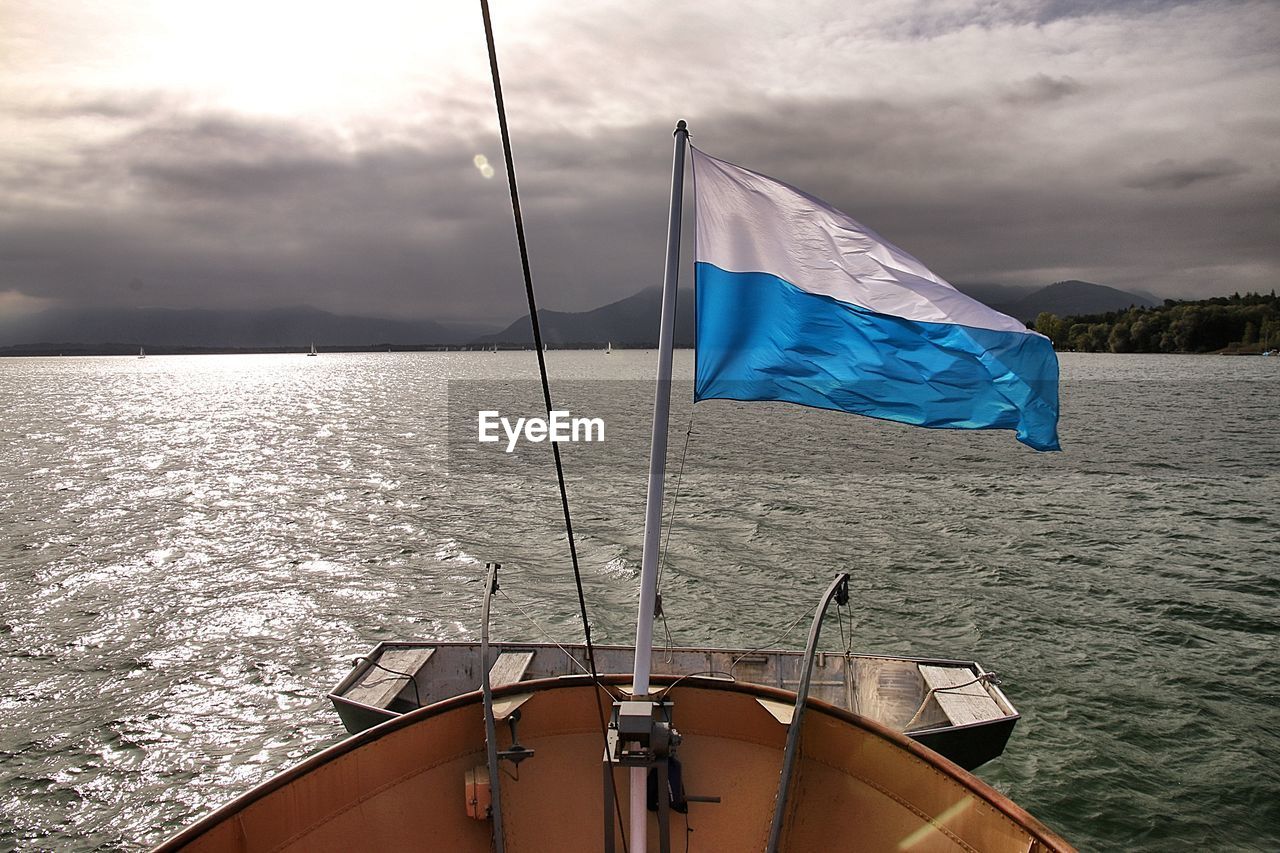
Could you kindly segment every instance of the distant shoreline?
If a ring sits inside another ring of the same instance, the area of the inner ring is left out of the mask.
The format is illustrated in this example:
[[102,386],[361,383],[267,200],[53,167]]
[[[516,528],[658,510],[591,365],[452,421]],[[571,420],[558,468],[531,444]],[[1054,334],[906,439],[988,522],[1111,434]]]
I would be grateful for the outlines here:
[[[137,357],[140,349],[145,349],[146,356],[175,355],[282,354],[306,355],[310,347],[228,347],[158,346],[147,344],[34,344],[0,347],[0,358],[35,357],[91,357],[112,356]],[[416,352],[494,352],[494,344],[478,345],[397,345],[379,344],[366,346],[317,346],[316,351],[321,354],[336,353]],[[605,343],[583,343],[547,346],[549,350],[604,351]],[[656,343],[613,344],[613,350],[650,350],[658,348]],[[530,346],[497,344],[497,352],[534,352]]]
[[[138,347],[88,346],[76,346],[59,349],[36,346],[0,347],[0,358],[115,357],[139,358]],[[257,354],[308,355],[308,347],[160,347],[144,346],[146,357],[176,355],[253,355]],[[495,352],[492,346],[426,345],[368,346],[367,347],[317,347],[317,354],[429,352]],[[1072,350],[1055,350],[1060,354],[1110,355],[1173,355],[1259,357],[1267,354],[1261,351],[1244,351],[1228,349],[1210,352],[1092,353]],[[604,345],[548,346],[549,351],[566,351],[579,352],[604,351]],[[657,350],[657,345],[615,345],[613,352]],[[496,352],[534,352],[531,347],[498,345]],[[693,350],[691,346],[676,346],[675,350]]]

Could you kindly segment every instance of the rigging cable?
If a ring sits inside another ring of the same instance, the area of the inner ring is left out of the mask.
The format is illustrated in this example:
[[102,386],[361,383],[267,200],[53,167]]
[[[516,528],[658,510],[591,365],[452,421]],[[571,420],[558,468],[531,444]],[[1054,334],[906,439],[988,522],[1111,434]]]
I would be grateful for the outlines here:
[[[837,604],[836,614],[841,636],[841,643],[844,648],[844,654],[846,658],[852,656],[852,646],[854,635],[855,621],[852,606]],[[844,630],[846,617],[848,621],[848,631]]]
[[787,638],[795,628],[808,614],[802,612],[780,636],[766,644],[757,648],[744,652],[734,659],[730,664],[730,675],[737,664],[747,657],[768,649],[779,644]]
[[[572,664],[578,668],[584,675],[591,676],[590,670],[571,651],[558,641],[515,600],[499,589],[498,594],[519,612],[546,641],[560,649]],[[608,686],[601,684],[602,688],[617,700],[618,697]]]
[[696,407],[691,407],[690,416],[676,481],[662,549],[660,553],[655,587],[657,595],[657,616],[662,619],[668,655],[667,662],[671,662],[671,651],[673,643],[661,597],[662,582],[670,541],[671,532],[674,525],[686,459],[693,428],[693,424]]
[[[354,665],[358,665],[362,661],[368,662],[371,667],[389,673],[398,678],[402,677],[408,680],[413,686],[415,697],[415,703],[416,707],[422,707],[420,694],[416,676],[412,673],[395,670],[382,665],[377,661],[364,656],[354,658]],[[374,686],[393,681],[396,679],[379,679],[375,681],[370,681],[366,679],[363,683],[366,686]]]
[[[480,0],[493,87],[510,193],[513,215],[545,406],[549,417],[553,409],[539,320],[520,205],[511,143],[502,90],[494,36],[488,0]],[[551,441],[566,531],[585,639],[586,653],[593,683],[598,691],[602,689],[597,670],[582,580],[573,532],[567,490],[558,441]],[[602,738],[607,742],[607,724],[597,694],[596,702]],[[612,772],[609,779],[615,786],[614,799],[618,812],[619,824],[623,823],[620,805]],[[623,851],[627,853],[627,838],[622,832]]]
[[998,674],[993,672],[984,672],[969,681],[948,686],[934,687],[927,691],[917,710],[913,716],[901,730],[904,733],[908,732],[915,724],[923,714],[930,699],[937,693],[946,693],[979,683],[985,685],[989,683],[999,683]]

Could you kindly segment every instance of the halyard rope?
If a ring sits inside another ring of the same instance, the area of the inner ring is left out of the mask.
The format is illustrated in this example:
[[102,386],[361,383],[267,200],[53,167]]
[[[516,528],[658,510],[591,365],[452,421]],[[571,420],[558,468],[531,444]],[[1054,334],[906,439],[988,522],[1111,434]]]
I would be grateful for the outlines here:
[[665,647],[667,651],[666,663],[672,662],[671,651],[674,645],[661,598],[662,581],[669,547],[671,534],[674,524],[685,464],[693,427],[695,408],[691,408],[690,417],[687,429],[670,510],[663,547],[660,555],[655,588],[659,605],[657,614],[662,620],[666,640]]
[[960,684],[930,688],[926,693],[919,707],[911,719],[901,728],[905,734],[917,721],[923,712],[930,698],[936,693],[945,693],[975,684],[980,682],[985,684],[995,679],[996,673],[988,672],[980,675],[969,681]]
[[[553,408],[537,308],[521,211],[510,136],[501,85],[496,48],[488,0],[480,0],[497,114],[510,193],[513,215],[545,406],[550,419]],[[563,467],[558,442],[551,441],[563,514],[585,639],[586,654],[593,682],[600,687],[580,570],[573,531]],[[603,709],[597,700],[599,724],[602,740],[607,744],[607,724]],[[615,785],[614,797],[620,824],[623,819]],[[623,852],[627,853],[627,840],[623,832]],[[610,772],[609,777],[612,784],[613,776]]]

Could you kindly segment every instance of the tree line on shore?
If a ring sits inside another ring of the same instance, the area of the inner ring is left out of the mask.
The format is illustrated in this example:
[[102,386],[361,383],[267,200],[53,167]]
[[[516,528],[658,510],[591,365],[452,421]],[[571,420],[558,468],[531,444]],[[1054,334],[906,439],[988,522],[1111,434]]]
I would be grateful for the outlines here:
[[1280,301],[1273,290],[1269,295],[1250,293],[1192,301],[1165,299],[1163,306],[1137,307],[1101,314],[1061,317],[1044,311],[1036,317],[1032,328],[1051,339],[1056,349],[1086,352],[1137,353],[1199,353],[1223,351],[1255,354],[1280,347]]

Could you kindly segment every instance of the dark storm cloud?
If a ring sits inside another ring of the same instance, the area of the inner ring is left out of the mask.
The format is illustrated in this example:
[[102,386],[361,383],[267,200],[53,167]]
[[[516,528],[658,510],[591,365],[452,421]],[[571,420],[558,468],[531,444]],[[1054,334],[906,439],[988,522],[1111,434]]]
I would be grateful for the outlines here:
[[[1203,4],[1200,0],[1037,0],[1021,3],[950,2],[946,0],[921,0],[921,2],[902,4],[899,15],[888,17],[884,24],[886,32],[923,39],[973,27],[989,28],[1004,25],[1028,24],[1042,26],[1064,21],[1113,16],[1137,17]],[[1224,5],[1236,5],[1236,0],[1222,0]],[[1250,0],[1240,0],[1239,5],[1247,5]]]
[[[1204,180],[1184,192],[1157,198],[1124,186],[1136,156],[1119,137],[1092,153],[1087,168],[1055,169],[1063,149],[1033,149],[1000,117],[1001,105],[995,102],[942,103],[911,109],[875,102],[832,101],[807,107],[774,110],[704,117],[701,141],[710,152],[771,174],[808,189],[898,243],[949,280],[1042,285],[1059,278],[1077,277],[1171,293],[1218,292],[1224,280],[1270,289],[1273,280],[1266,274],[1280,266],[1280,249],[1269,233],[1280,198],[1280,184],[1275,177],[1239,187],[1208,179],[1241,172],[1240,163],[1217,163],[1150,174],[1164,181],[1204,174]],[[802,153],[794,147],[791,127],[810,127]],[[1021,109],[1022,123],[1034,123],[1033,115]],[[833,163],[847,163],[844,171],[831,169]]]
[[[436,260],[431,248],[450,218],[428,202],[433,195],[464,199],[476,196],[476,187],[462,187],[468,164],[459,150],[456,169],[440,169],[440,161],[418,152],[379,151],[371,155],[342,154],[335,141],[288,125],[246,122],[224,117],[169,117],[108,145],[88,148],[69,164],[44,164],[38,198],[0,234],[6,278],[41,295],[82,302],[113,302],[130,298],[142,303],[222,305],[330,302],[341,292],[370,296],[371,310],[389,311],[388,290],[404,289],[407,258],[417,260],[416,283],[429,277]],[[124,285],[137,278],[145,287],[125,292]],[[410,199],[414,187],[423,190],[424,198]],[[80,204],[47,203],[74,197]],[[351,308],[354,296],[339,299]]]
[[[27,190],[33,202],[4,204],[7,226],[0,231],[0,264],[4,285],[31,294],[73,303],[191,305],[218,307],[307,304],[347,313],[511,320],[523,310],[509,208],[497,140],[421,129],[412,146],[396,140],[363,140],[358,146],[290,124],[254,122],[223,116],[176,115],[151,123],[108,145],[88,147],[69,163],[42,162]],[[549,307],[598,304],[652,282],[648,276],[607,272],[632,252],[635,206],[649,196],[651,241],[637,257],[661,252],[664,140],[661,132],[647,157],[574,153],[560,140],[527,138],[521,163],[531,242]],[[484,152],[499,170],[492,180],[485,180],[471,160]],[[635,164],[648,159],[655,173],[636,177]],[[661,258],[647,266],[658,272]]]
[[8,106],[10,112],[28,116],[60,119],[80,117],[98,117],[110,119],[144,118],[161,112],[174,106],[176,100],[160,92],[93,92],[63,94],[53,97],[44,97],[29,103]]
[[1216,158],[1194,163],[1184,163],[1166,159],[1144,169],[1138,174],[1126,181],[1126,185],[1135,188],[1151,190],[1179,190],[1199,183],[1227,181],[1250,171],[1248,167],[1229,158]]
[[[364,140],[358,145],[286,123],[251,122],[226,116],[168,115],[108,145],[86,148],[74,163],[42,170],[42,199],[83,198],[87,186],[102,204],[32,205],[12,216],[0,235],[4,283],[27,293],[79,303],[191,305],[218,307],[304,304],[356,314],[508,320],[522,312],[518,267],[499,148],[492,135],[422,128],[413,146],[398,140]],[[713,153],[804,187],[879,230],[952,281],[997,281],[1031,286],[1073,276],[1160,291],[1191,290],[1240,266],[1280,264],[1265,223],[1278,202],[1275,181],[1225,189],[1224,179],[1247,168],[1233,161],[1151,166],[1134,181],[1121,141],[1086,173],[1043,168],[1058,152],[1027,150],[1018,134],[989,132],[1012,105],[998,92],[985,99],[905,106],[862,100],[783,101],[689,116],[695,143]],[[660,282],[672,129],[664,122],[582,133],[526,132],[516,142],[535,279],[547,306],[585,309]],[[500,171],[486,181],[470,160],[483,152]],[[1144,190],[1168,186],[1185,190],[1157,198]],[[1032,81],[1044,91],[1066,88]]]
[[[1252,6],[1258,21],[1201,50],[1226,21],[1220,4],[1189,5],[1141,26],[1134,18],[1170,4],[977,4],[877,4],[855,26],[842,11],[821,28],[786,18],[787,32],[748,35],[768,55],[744,64],[737,40],[715,37],[724,9],[693,10],[677,23],[630,6],[554,19],[546,42],[505,42],[504,71],[533,270],[543,306],[567,310],[596,306],[661,282],[673,122],[686,117],[699,147],[820,195],[902,246],[949,280],[1037,286],[1072,277],[1177,296],[1272,288],[1280,258],[1271,229],[1280,196],[1276,165],[1277,121],[1261,95],[1276,88],[1264,6]],[[44,97],[15,108],[94,134],[64,133],[62,150],[33,145],[0,161],[0,293],[79,304],[251,307],[306,304],[337,312],[402,317],[512,319],[525,311],[505,180],[489,91],[475,77],[430,92],[394,121],[275,121],[209,110],[159,94]],[[812,76],[807,61],[853,58]],[[486,180],[472,161],[483,154],[498,172]]]
[[297,127],[283,124],[256,124],[224,116],[172,118],[129,135],[118,142],[87,153],[89,167],[98,170],[122,169],[128,177],[144,187],[148,196],[158,201],[192,206],[219,202],[234,204],[273,195],[285,199],[314,185],[324,186],[353,165],[335,149],[335,141]]
[[1046,104],[1066,98],[1081,92],[1085,88],[1080,82],[1068,76],[1056,78],[1041,73],[1010,87],[1003,97],[1008,102],[1018,105],[1037,105]]
[[1123,14],[1133,16],[1153,13],[1196,4],[1197,0],[1044,0],[1031,5],[1026,15],[1040,25],[1066,19],[1115,14]]

